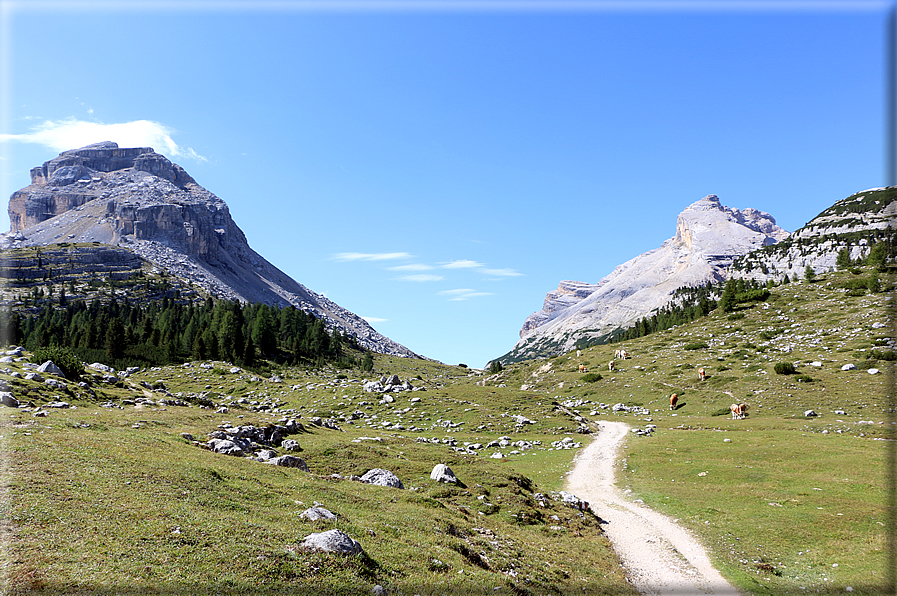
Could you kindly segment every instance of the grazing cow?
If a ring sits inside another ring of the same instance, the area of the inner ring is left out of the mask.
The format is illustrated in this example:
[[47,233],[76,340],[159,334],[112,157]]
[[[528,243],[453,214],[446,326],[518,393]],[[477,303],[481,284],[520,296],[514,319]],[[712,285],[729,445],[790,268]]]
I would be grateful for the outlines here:
[[730,407],[733,419],[744,419],[746,416],[746,412],[748,408],[747,404],[732,404]]
[[579,371],[580,373],[584,373],[586,372],[586,368],[585,365],[581,364],[579,366]]
[[620,349],[616,349],[614,352],[614,357],[615,359],[619,359],[620,357],[621,351]]
[[621,349],[620,352],[620,359],[626,360],[629,356],[628,352],[624,349]]
[[705,370],[704,368],[700,368],[698,371],[698,374],[701,382],[705,380]]
[[576,354],[578,358],[581,357],[581,350],[577,350]]
[[608,365],[609,371],[614,371],[615,369],[615,362],[612,360],[611,360]]
[[675,410],[678,400],[678,395],[674,392],[670,397],[670,410]]

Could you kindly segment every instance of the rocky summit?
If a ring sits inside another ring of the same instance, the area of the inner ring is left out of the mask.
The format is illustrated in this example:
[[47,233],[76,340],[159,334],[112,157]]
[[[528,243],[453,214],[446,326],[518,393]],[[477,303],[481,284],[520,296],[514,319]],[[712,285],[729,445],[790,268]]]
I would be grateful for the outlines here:
[[0,248],[18,248],[26,246],[93,242],[121,247],[191,283],[217,298],[283,306],[292,305],[325,320],[329,329],[336,329],[355,338],[365,348],[388,354],[417,357],[412,351],[380,334],[361,318],[292,279],[251,249],[243,232],[232,219],[225,201],[201,186],[181,167],[149,148],[121,148],[114,142],[104,142],[65,152],[31,171],[31,184],[11,195],[8,210],[12,230],[0,237]]
[[678,216],[675,235],[658,248],[640,255],[618,266],[608,275],[594,284],[572,281],[562,281],[557,290],[548,293],[541,310],[527,317],[520,332],[521,339],[510,353],[502,357],[502,361],[513,361],[565,352],[573,348],[579,340],[599,340],[618,328],[627,326],[657,308],[667,305],[678,288],[726,279],[726,270],[736,257],[787,238],[788,232],[776,225],[774,218],[767,213],[750,208],[741,210],[723,206],[716,195],[709,195],[687,207]]

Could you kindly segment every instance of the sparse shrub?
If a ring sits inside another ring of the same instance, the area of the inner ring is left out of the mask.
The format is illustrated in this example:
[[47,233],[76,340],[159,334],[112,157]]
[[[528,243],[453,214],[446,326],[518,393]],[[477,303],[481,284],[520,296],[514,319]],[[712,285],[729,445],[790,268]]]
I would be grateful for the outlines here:
[[503,366],[499,360],[494,360],[489,363],[488,374],[495,374],[499,373],[503,370]]
[[729,414],[731,409],[727,408],[720,408],[711,413],[711,416],[724,416]]
[[704,349],[708,347],[707,343],[703,341],[698,342],[694,342],[686,345],[684,347],[685,350],[695,350]]
[[582,381],[589,383],[595,382],[603,379],[602,375],[598,373],[588,373],[581,377]]
[[893,361],[897,360],[897,352],[890,350],[882,350],[874,349],[868,353],[868,358],[878,360]]
[[30,360],[36,364],[42,364],[47,361],[50,360],[60,368],[67,379],[72,380],[78,380],[83,370],[83,365],[78,357],[72,351],[67,348],[56,346],[38,347],[34,352]]
[[744,318],[745,314],[742,312],[737,312],[730,314],[727,316],[727,320],[733,321],[738,320]]
[[802,382],[809,383],[814,381],[814,379],[808,375],[804,374],[799,375],[794,378],[798,382]]
[[767,340],[772,339],[782,333],[784,329],[778,328],[777,329],[761,331],[759,335],[762,339]]
[[796,373],[793,363],[789,362],[780,362],[775,364],[774,369],[776,374],[787,375]]

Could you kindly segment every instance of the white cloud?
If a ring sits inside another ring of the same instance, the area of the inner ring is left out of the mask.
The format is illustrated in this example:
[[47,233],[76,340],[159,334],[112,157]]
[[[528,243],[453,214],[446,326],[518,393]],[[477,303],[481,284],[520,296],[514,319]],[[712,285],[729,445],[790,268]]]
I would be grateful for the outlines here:
[[362,316],[361,318],[370,324],[379,323],[388,321],[388,319],[375,317],[366,316]]
[[403,265],[389,267],[386,269],[393,271],[423,271],[432,270],[434,267],[430,265],[422,264],[409,264]]
[[444,277],[440,275],[426,274],[415,274],[413,275],[409,275],[403,276],[397,279],[404,281],[421,282],[441,281]]
[[445,263],[440,265],[441,267],[451,269],[476,268],[481,268],[485,266],[484,264],[471,260],[456,260],[451,262]]
[[472,289],[466,288],[459,288],[461,289],[446,290],[438,292],[437,294],[451,296],[450,301],[460,301],[475,297],[492,295],[492,293],[486,292],[478,292]]
[[159,152],[170,157],[186,157],[201,161],[208,161],[192,149],[180,147],[172,138],[173,129],[154,121],[144,120],[111,124],[78,120],[73,118],[57,121],[46,120],[32,128],[28,133],[0,135],[0,142],[18,142],[38,144],[61,152],[104,141],[114,141],[121,147],[152,147]]
[[523,274],[513,269],[507,268],[497,269],[493,269],[485,268],[480,271],[487,275],[498,277],[505,277],[522,276]]
[[380,253],[369,253],[346,252],[342,253],[338,253],[333,256],[334,259],[340,261],[373,261],[392,260],[410,258],[412,255],[406,252]]

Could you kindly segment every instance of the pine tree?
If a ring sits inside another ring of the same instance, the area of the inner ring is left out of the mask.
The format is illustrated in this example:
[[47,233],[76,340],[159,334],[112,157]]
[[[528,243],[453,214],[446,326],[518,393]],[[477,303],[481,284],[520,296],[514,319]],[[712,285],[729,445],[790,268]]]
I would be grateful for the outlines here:
[[120,319],[116,317],[111,320],[107,329],[105,339],[105,345],[106,355],[109,360],[113,362],[124,355],[125,339],[125,332],[124,327]]
[[718,305],[721,311],[725,313],[731,312],[735,309],[736,303],[735,297],[737,285],[737,282],[731,277],[726,284]]
[[839,270],[845,270],[849,268],[852,264],[850,254],[850,249],[847,247],[843,247],[838,253],[836,260],[836,268]]

